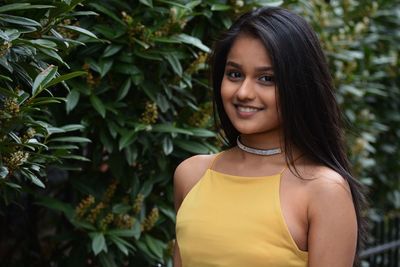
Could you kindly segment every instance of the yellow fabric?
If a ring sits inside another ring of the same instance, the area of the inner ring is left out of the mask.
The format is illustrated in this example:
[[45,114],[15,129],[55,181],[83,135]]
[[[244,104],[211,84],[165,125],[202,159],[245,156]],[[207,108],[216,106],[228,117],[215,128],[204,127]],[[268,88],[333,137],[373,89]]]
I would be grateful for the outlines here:
[[190,191],[183,201],[177,213],[176,226],[176,234],[183,267],[307,267],[308,253],[298,249],[290,234],[281,211],[279,192],[281,174],[261,177],[247,177],[224,174],[208,168],[204,175]]

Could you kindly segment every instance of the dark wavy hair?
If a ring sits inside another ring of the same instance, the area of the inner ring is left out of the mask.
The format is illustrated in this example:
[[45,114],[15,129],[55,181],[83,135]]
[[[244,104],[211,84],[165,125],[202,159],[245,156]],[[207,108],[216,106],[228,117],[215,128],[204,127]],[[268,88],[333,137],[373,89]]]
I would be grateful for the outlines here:
[[285,154],[287,164],[295,169],[293,158],[293,147],[297,147],[306,156],[321,164],[334,170],[344,177],[349,183],[356,212],[358,227],[357,253],[354,266],[359,266],[358,254],[365,238],[365,220],[361,215],[361,211],[365,206],[362,185],[352,176],[348,159],[346,154],[341,114],[335,97],[334,88],[325,57],[316,34],[303,18],[285,9],[276,7],[264,7],[249,12],[239,17],[215,44],[210,60],[214,101],[215,119],[217,129],[222,129],[222,136],[228,147],[236,147],[236,138],[240,134],[230,121],[224,109],[220,92],[227,56],[234,41],[241,33],[256,37],[262,42],[269,54],[274,71],[275,83],[278,96],[277,104],[280,108],[280,119],[282,127]]

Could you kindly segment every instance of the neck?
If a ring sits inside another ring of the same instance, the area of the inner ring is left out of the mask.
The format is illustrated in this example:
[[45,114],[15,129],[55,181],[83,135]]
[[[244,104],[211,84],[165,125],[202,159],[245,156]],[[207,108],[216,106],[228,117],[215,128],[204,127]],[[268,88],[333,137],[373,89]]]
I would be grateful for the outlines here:
[[281,140],[280,136],[276,135],[271,135],[267,136],[264,134],[241,134],[240,137],[240,141],[246,146],[258,149],[263,149],[263,150],[267,149],[280,148],[283,150],[284,145],[282,140]]
[[[273,155],[267,156],[253,154],[245,151],[236,146],[236,151],[238,152],[242,162],[247,161],[253,161],[263,164],[267,162],[274,164],[285,164],[286,159],[285,148],[283,141],[278,137],[268,137],[264,135],[260,135],[254,134],[250,135],[240,134],[240,141],[246,146],[258,149],[266,150],[270,149],[279,148],[281,149],[281,153]],[[292,154],[294,161],[302,156],[302,152],[295,146],[292,146]]]

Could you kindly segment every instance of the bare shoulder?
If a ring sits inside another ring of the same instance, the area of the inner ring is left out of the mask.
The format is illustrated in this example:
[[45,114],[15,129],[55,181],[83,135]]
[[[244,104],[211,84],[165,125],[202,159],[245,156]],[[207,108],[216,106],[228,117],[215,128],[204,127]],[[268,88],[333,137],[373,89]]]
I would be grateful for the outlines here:
[[201,175],[207,169],[215,155],[196,155],[186,159],[179,164],[176,169],[174,175],[175,179],[177,177],[185,176],[190,173],[190,176],[196,176],[199,174]]
[[189,158],[183,161],[179,164],[175,170],[174,175],[174,195],[175,209],[177,210],[185,196],[204,174],[207,169],[210,165],[215,156],[216,155],[197,155]]
[[355,209],[349,184],[345,178],[335,171],[327,167],[317,167],[313,173],[313,179],[310,179],[307,184],[308,198],[308,204],[309,238],[308,236],[309,262],[309,266],[352,266],[352,262],[355,254],[357,239],[357,219]]
[[328,194],[328,196],[331,194],[338,194],[351,195],[349,184],[345,178],[333,169],[323,166],[317,166],[312,168],[312,174],[307,176],[310,178],[309,189],[312,193],[319,195],[323,193],[324,194]]
[[322,166],[319,166],[314,168],[312,176],[307,186],[309,202],[308,204],[310,215],[321,216],[321,215],[325,216],[329,213],[338,215],[343,212],[347,212],[347,215],[353,216],[354,206],[350,187],[348,182],[344,177],[334,170],[330,168]]

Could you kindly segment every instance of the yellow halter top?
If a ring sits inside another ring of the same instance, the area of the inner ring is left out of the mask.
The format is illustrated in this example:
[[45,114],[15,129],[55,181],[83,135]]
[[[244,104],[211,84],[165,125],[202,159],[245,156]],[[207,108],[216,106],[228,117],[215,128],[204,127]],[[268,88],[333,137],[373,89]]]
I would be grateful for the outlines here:
[[[183,267],[307,267],[308,253],[299,249],[290,234],[281,211],[279,195],[280,179],[283,171],[275,175],[258,177],[249,177],[230,175],[212,170],[212,163],[203,176],[193,187],[185,197],[177,213],[176,224],[176,235],[180,250],[180,254]],[[214,158],[213,162],[218,158],[219,154]]]

